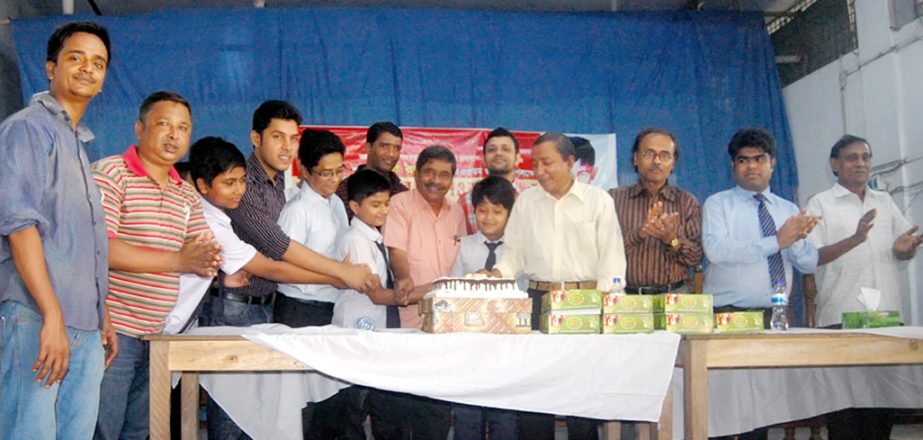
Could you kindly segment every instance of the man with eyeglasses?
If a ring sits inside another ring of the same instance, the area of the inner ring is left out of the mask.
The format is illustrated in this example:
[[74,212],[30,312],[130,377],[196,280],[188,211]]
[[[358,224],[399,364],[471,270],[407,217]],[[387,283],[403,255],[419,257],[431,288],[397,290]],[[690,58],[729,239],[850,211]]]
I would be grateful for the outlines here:
[[647,128],[636,136],[632,149],[633,165],[640,179],[636,185],[610,189],[623,234],[627,263],[626,279],[628,293],[655,294],[670,292],[688,292],[690,286],[684,285],[690,271],[702,262],[703,254],[701,243],[701,214],[699,201],[690,193],[669,184],[669,178],[679,157],[679,152],[675,136],[667,130],[656,128]]
[[[781,284],[787,295],[791,290],[793,267],[804,273],[813,273],[818,261],[818,250],[805,239],[817,223],[817,218],[798,208],[795,204],[772,193],[769,184],[776,162],[776,143],[771,134],[762,129],[748,128],[737,132],[729,142],[728,149],[736,186],[711,196],[705,200],[703,218],[703,246],[709,265],[706,270],[704,291],[714,295],[715,313],[748,310],[764,312],[764,324],[768,329],[771,313],[771,296],[775,288]],[[767,438],[768,428],[759,428],[753,432],[741,434],[737,437],[743,440]]]

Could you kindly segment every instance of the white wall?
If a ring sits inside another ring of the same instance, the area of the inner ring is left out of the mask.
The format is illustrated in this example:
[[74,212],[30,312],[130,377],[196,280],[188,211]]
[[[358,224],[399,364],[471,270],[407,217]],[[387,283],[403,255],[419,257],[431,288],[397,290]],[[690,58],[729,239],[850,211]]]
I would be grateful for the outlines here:
[[[832,186],[835,180],[829,168],[829,149],[840,136],[847,133],[867,138],[872,146],[875,165],[897,160],[919,160],[905,165],[895,172],[883,175],[878,182],[880,188],[891,190],[923,181],[923,19],[917,19],[896,31],[891,29],[888,2],[884,0],[856,0],[856,9],[859,49],[790,85],[783,90],[795,148],[799,180],[799,200],[802,205],[813,195]],[[916,258],[902,265],[901,275],[905,291],[903,317],[915,325],[921,325],[923,317],[923,247]],[[912,199],[922,188],[916,191],[895,193],[895,201],[912,223],[923,225],[923,196]]]

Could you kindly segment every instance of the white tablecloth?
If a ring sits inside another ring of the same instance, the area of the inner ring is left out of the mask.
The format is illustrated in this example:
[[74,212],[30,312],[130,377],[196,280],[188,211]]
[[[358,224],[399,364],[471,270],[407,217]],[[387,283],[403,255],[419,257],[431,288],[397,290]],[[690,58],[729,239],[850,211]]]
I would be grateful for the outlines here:
[[[751,431],[756,428],[815,416],[851,407],[923,408],[923,365],[898,366],[804,368],[773,368],[708,370],[708,430],[709,436],[722,436]],[[807,333],[842,332],[846,331],[918,339],[923,339],[923,327],[894,327],[890,328],[859,330],[833,330],[793,329],[789,331]],[[676,368],[672,379],[674,410],[673,439],[683,439],[683,384],[682,369]]]
[[248,434],[255,438],[300,438],[300,409],[306,401],[324,400],[345,384],[333,379],[455,402],[503,408],[605,419],[655,421],[659,419],[663,400],[670,382],[680,338],[674,334],[662,332],[633,335],[547,335],[430,334],[401,331],[366,332],[329,326],[292,329],[278,324],[244,329],[225,327],[200,328],[191,334],[242,334],[245,338],[283,352],[323,373],[276,373],[202,374],[200,380],[213,397]]

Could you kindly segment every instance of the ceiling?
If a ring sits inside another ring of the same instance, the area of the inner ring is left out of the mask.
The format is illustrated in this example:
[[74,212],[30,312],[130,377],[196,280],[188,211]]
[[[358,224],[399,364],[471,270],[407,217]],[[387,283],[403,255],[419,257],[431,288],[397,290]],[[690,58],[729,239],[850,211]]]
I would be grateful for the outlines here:
[[166,9],[253,7],[260,5],[269,8],[281,8],[323,6],[356,7],[401,7],[524,11],[553,11],[584,12],[697,9],[702,10],[729,10],[762,11],[770,15],[777,15],[789,9],[800,0],[142,0],[33,0],[29,1],[3,0],[15,3],[6,7],[8,17],[17,18],[62,14],[64,4],[71,3],[75,13],[94,14],[91,4],[95,3],[102,15],[126,15]]

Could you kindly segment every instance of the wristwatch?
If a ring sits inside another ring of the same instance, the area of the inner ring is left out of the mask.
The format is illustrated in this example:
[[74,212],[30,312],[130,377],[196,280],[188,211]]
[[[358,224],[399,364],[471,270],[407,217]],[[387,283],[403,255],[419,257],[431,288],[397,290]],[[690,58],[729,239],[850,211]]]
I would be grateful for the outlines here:
[[674,237],[670,242],[669,245],[674,251],[678,251],[681,247],[681,243],[678,238]]

